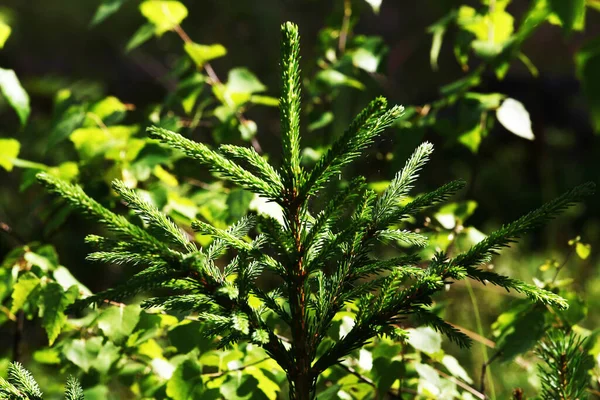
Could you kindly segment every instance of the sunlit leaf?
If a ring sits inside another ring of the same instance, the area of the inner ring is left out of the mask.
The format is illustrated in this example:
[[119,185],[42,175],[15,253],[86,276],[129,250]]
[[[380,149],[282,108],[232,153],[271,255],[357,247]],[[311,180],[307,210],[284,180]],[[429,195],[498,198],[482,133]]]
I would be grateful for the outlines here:
[[220,44],[207,45],[203,45],[194,43],[185,43],[184,48],[187,53],[192,59],[198,68],[202,68],[206,63],[212,60],[226,55],[227,51],[225,47]]
[[374,13],[378,14],[379,13],[382,2],[382,0],[365,0],[371,7],[373,9]]
[[100,330],[111,340],[116,343],[124,341],[132,333],[140,318],[140,308],[135,305],[130,305],[125,307],[110,307],[104,310],[97,320],[97,324]]
[[14,164],[14,159],[17,158],[20,151],[20,144],[18,140],[14,139],[0,139],[0,167],[1,167],[8,171],[12,171]]
[[29,97],[23,88],[17,76],[13,70],[5,69],[0,68],[0,90],[7,101],[16,112],[23,127],[26,123],[30,113],[30,102]]
[[181,2],[177,1],[147,0],[140,5],[140,10],[141,12],[155,28],[155,34],[159,36],[168,31],[173,29],[183,21],[188,16],[188,10]]
[[15,314],[18,311],[23,308],[26,303],[32,294],[39,288],[41,281],[36,275],[31,272],[27,272],[20,276],[18,280],[13,287],[12,300],[11,313]]
[[11,29],[9,25],[0,20],[0,49],[2,49],[3,48],[11,33]]
[[473,381],[463,367],[459,363],[455,358],[449,355],[444,355],[441,362],[452,375],[459,378],[468,383],[471,384]]
[[437,353],[441,350],[441,334],[429,327],[420,327],[413,329],[407,329],[408,333],[409,331],[408,343],[417,350],[421,351],[429,355]]
[[575,29],[582,30],[584,26],[585,20],[586,0],[571,0],[567,1],[559,0],[548,0],[550,7],[559,20],[566,34],[570,34]]
[[166,392],[169,397],[175,400],[185,400],[197,398],[201,398],[203,390],[202,373],[201,366],[195,361],[191,359],[187,359],[177,367],[167,385]]
[[591,252],[591,245],[589,244],[579,242],[575,244],[575,249],[577,254],[580,258],[584,260],[588,258]]
[[522,103],[512,98],[507,98],[497,110],[496,115],[499,122],[509,131],[516,135],[529,140],[533,140],[535,137],[532,130],[531,120],[529,114]]

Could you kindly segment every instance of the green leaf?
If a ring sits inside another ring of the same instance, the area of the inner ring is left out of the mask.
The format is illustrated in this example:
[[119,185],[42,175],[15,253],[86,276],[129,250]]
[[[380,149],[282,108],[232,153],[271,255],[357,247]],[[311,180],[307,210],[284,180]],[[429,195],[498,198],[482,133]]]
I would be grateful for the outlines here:
[[79,293],[86,297],[92,294],[90,290],[84,285],[76,279],[66,267],[59,265],[53,272],[54,280],[66,290],[70,289],[74,285],[76,285]]
[[72,105],[60,116],[54,124],[53,128],[49,135],[47,147],[49,150],[67,138],[77,129],[82,126],[86,116],[86,107],[83,105]]
[[222,116],[220,120],[226,120],[231,114],[235,112],[237,107],[251,100],[254,93],[265,91],[266,87],[260,81],[252,72],[245,68],[235,68],[229,71],[227,84],[213,85],[213,91],[215,95],[221,103],[227,106],[223,111],[226,115]]
[[600,71],[600,37],[590,41],[583,46],[576,55],[575,59],[577,70],[577,75],[582,83],[584,94],[585,94],[590,112],[591,121],[596,133],[600,135],[600,74],[597,73]]
[[2,49],[3,48],[11,33],[11,29],[9,25],[0,20],[0,49]]
[[417,350],[425,353],[429,355],[437,353],[441,350],[441,334],[436,331],[430,327],[420,327],[415,329],[406,329],[409,333],[408,342],[411,346]]
[[273,107],[277,107],[279,105],[279,101],[277,98],[269,96],[263,95],[252,95],[250,99],[251,102],[255,104],[259,104],[261,105]]
[[591,252],[591,245],[585,243],[577,242],[575,246],[576,246],[575,249],[577,254],[580,258],[584,260],[588,258]]
[[545,320],[544,318],[545,310],[544,306],[534,305],[526,301],[518,303],[507,311],[501,314],[496,321],[491,325],[495,336],[498,337],[496,344],[496,349],[502,352],[500,357],[504,360],[510,360],[517,355],[525,352],[532,348],[543,335],[545,330]]
[[376,54],[369,49],[365,48],[359,48],[352,53],[352,61],[353,65],[366,71],[371,73],[375,73],[379,65],[380,60],[380,56]]
[[497,109],[496,114],[498,121],[509,131],[520,137],[530,140],[533,140],[535,137],[532,131],[532,126],[529,114],[522,103],[512,98],[506,98],[500,107]]
[[126,46],[126,53],[138,47],[147,41],[154,36],[155,29],[154,24],[148,23],[141,26],[132,36],[128,42]]
[[131,305],[124,307],[110,307],[103,311],[97,321],[98,328],[112,341],[116,343],[122,343],[132,333],[140,318],[140,308],[136,305]]
[[201,398],[204,386],[202,380],[202,368],[195,360],[187,359],[179,365],[168,382],[166,388],[166,392],[169,397],[175,400],[185,400]]
[[102,155],[107,159],[115,160],[130,161],[134,160],[145,144],[145,140],[130,138],[140,129],[136,126],[126,126],[119,125],[103,128],[80,128],[74,131],[69,137],[78,151],[82,159],[90,159]]
[[68,305],[72,304],[77,299],[79,292],[76,286],[72,286],[65,292],[60,284],[53,282],[47,283],[42,292],[43,308],[43,315],[42,324],[47,333],[50,347],[58,336],[67,318],[64,312]]
[[355,79],[351,78],[336,70],[332,69],[327,69],[321,71],[317,73],[316,77],[315,77],[317,81],[324,83],[332,87],[347,86],[362,90],[364,89],[364,85],[359,81]]
[[77,339],[66,343],[63,348],[63,354],[68,360],[87,373],[92,368],[103,374],[107,373],[112,365],[116,362],[120,355],[120,348],[108,341],[104,344],[101,336],[96,336],[89,339]]
[[469,384],[473,383],[473,381],[465,370],[453,356],[448,355],[444,355],[441,362],[446,368],[450,373],[452,375],[461,379]]
[[184,48],[187,53],[192,59],[195,63],[198,68],[202,68],[207,62],[217,58],[225,56],[227,52],[226,48],[220,44],[207,45],[203,45],[194,43],[185,43]]
[[110,395],[110,391],[108,387],[100,384],[93,387],[89,388],[84,391],[84,396],[85,400],[102,400],[111,399]]
[[30,102],[29,97],[23,88],[17,76],[13,70],[4,69],[0,68],[0,90],[5,98],[16,112],[23,127],[26,123],[30,113]]
[[571,0],[567,1],[561,0],[549,0],[548,2],[551,9],[560,21],[564,31],[568,35],[575,29],[582,30],[584,25],[585,20],[586,0]]
[[11,313],[15,314],[18,311],[23,308],[23,307],[27,301],[40,285],[41,281],[36,275],[31,272],[26,272],[20,276],[13,288],[12,299]]
[[61,360],[60,357],[60,352],[55,348],[46,348],[35,351],[33,354],[33,357],[36,362],[43,364],[47,364],[51,365],[60,364]]
[[227,85],[227,87],[231,92],[236,93],[251,93],[261,92],[266,90],[266,88],[260,81],[252,72],[245,68],[235,68],[229,71]]
[[95,15],[94,15],[90,24],[92,26],[96,25],[102,22],[110,16],[117,12],[125,2],[127,0],[103,0],[103,1],[96,11]]
[[170,1],[150,0],[143,2],[140,6],[140,11],[154,26],[156,35],[160,36],[164,33],[173,29],[183,21],[188,16],[188,10],[180,1]]
[[109,96],[94,104],[89,110],[89,114],[92,114],[95,118],[87,117],[84,126],[90,126],[97,127],[98,123],[97,119],[101,120],[105,125],[109,125],[120,122],[124,117],[128,107],[117,98],[113,96]]
[[14,164],[14,159],[17,158],[20,151],[20,142],[15,139],[0,139],[0,167],[1,167],[10,172],[13,168]]

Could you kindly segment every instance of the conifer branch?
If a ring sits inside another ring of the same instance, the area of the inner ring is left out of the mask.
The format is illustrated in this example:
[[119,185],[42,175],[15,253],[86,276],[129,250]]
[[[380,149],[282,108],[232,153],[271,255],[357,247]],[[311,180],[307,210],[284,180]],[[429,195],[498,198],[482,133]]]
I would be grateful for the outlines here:
[[398,211],[400,201],[407,195],[418,176],[419,172],[429,159],[430,154],[433,152],[433,144],[424,141],[415,151],[407,161],[404,167],[399,171],[378,200],[373,211],[373,217],[377,224],[384,218],[393,213]]
[[148,132],[149,136],[158,140],[168,145],[172,148],[180,150],[185,154],[190,157],[209,167],[213,172],[217,173],[224,179],[236,184],[248,190],[263,196],[267,198],[275,200],[280,198],[280,193],[276,185],[272,185],[247,171],[237,164],[224,157],[220,154],[210,149],[205,145],[185,138],[179,134],[162,128],[154,127],[149,127]]
[[150,227],[162,232],[167,239],[173,243],[181,246],[189,252],[194,252],[198,250],[195,244],[190,241],[185,233],[168,217],[153,205],[143,199],[134,191],[126,186],[123,181],[114,180],[112,184],[113,189],[117,192],[130,208],[134,210]]
[[362,151],[372,143],[374,138],[385,129],[390,126],[402,115],[404,108],[400,106],[395,106],[388,110],[385,98],[379,97],[370,103],[353,121],[350,126],[317,163],[309,175],[302,188],[302,193],[306,196],[313,195],[330,180],[341,173],[341,169],[361,155]]
[[[241,236],[237,235],[232,230],[224,230],[216,228],[209,224],[201,221],[194,221],[192,224],[192,228],[199,233],[212,236],[219,239],[224,243],[239,250],[247,251],[251,251],[255,248],[253,245],[241,239]],[[254,218],[244,217],[238,222],[240,232],[246,232],[254,226],[255,222]]]
[[41,399],[43,394],[41,391],[39,386],[29,371],[25,369],[21,363],[17,362],[14,362],[9,365],[8,371],[8,383],[12,384],[16,389],[30,399]]
[[398,209],[391,211],[389,215],[381,218],[380,223],[381,226],[386,226],[393,223],[397,223],[410,216],[425,209],[446,201],[450,197],[465,186],[465,181],[461,180],[457,180],[448,183],[431,192],[420,195],[405,205],[398,207]]
[[51,192],[59,195],[70,203],[69,204],[83,213],[97,220],[105,225],[124,239],[133,243],[141,249],[160,254],[168,259],[172,260],[181,259],[180,253],[172,250],[163,243],[139,227],[127,221],[124,217],[114,214],[86,195],[81,188],[81,187],[67,183],[46,173],[39,173],[37,176],[38,180]]
[[72,376],[69,376],[66,383],[65,394],[65,400],[83,400],[85,399],[82,387],[81,386],[77,379]]
[[243,147],[231,145],[221,145],[219,148],[222,153],[229,156],[231,158],[246,162],[249,166],[253,167],[255,173],[258,177],[276,188],[278,193],[282,193],[284,189],[282,179],[280,175],[267,160],[257,153],[253,147]]
[[300,69],[299,63],[300,59],[300,39],[297,25],[287,21],[281,27],[281,95],[279,103],[280,111],[282,146],[283,144],[283,174],[287,187],[298,188],[302,174],[300,163],[300,112],[301,92]]

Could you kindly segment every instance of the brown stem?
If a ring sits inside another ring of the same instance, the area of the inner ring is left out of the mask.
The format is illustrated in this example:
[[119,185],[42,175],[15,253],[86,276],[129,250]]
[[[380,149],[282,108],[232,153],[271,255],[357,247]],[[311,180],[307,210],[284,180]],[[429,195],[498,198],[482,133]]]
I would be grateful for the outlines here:
[[493,361],[502,354],[502,350],[499,350],[491,356],[487,362],[483,363],[481,371],[480,385],[480,389],[479,392],[483,394],[485,397],[485,399],[488,399],[487,395],[485,395],[485,380],[487,368]]
[[306,324],[306,302],[305,283],[307,276],[303,261],[304,261],[301,233],[300,207],[295,189],[289,199],[288,214],[292,223],[291,229],[295,244],[296,256],[296,261],[289,272],[290,278],[289,292],[292,323],[292,351],[295,363],[289,372],[289,377],[292,389],[291,398],[298,400],[311,400],[314,396],[314,375],[311,369],[312,359],[312,352]]
[[347,39],[349,34],[350,22],[350,18],[352,14],[351,0],[344,0],[344,14],[342,24],[340,31],[338,46],[338,51],[339,49],[340,54],[343,54],[346,48]]

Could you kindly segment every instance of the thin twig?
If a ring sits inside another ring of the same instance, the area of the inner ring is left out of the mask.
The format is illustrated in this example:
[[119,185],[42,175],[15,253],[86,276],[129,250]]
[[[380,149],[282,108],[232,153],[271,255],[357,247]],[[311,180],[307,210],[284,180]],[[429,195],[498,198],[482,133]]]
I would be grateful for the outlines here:
[[349,33],[350,24],[350,20],[352,12],[351,0],[344,0],[344,14],[342,24],[340,31],[338,46],[339,52],[343,54],[346,48],[347,41]]
[[[480,392],[484,394],[485,396],[485,380],[487,369],[488,366],[498,357],[502,354],[502,350],[500,349],[482,365],[480,383]],[[487,395],[485,398],[488,399]]]
[[[222,85],[222,82],[212,67],[210,63],[206,62],[203,66],[204,69],[209,78],[208,84],[212,86],[218,85]],[[180,25],[176,25],[173,29],[180,37],[186,44],[192,44],[193,42],[187,33],[183,29]],[[247,123],[247,120],[239,109],[236,109],[235,113],[239,123],[243,125]],[[257,140],[254,136],[251,140],[251,144],[258,153],[262,153],[262,148]],[[235,109],[236,107],[232,100],[228,96],[224,96],[224,100],[230,108]]]
[[20,245],[24,245],[26,242],[23,238],[18,235],[8,224],[2,221],[0,221],[0,231],[4,232],[16,242]]
[[560,272],[566,265],[569,260],[575,249],[576,244],[572,245],[574,246],[570,246],[570,248],[562,264],[557,267],[555,274],[552,280],[553,284],[556,280]]

